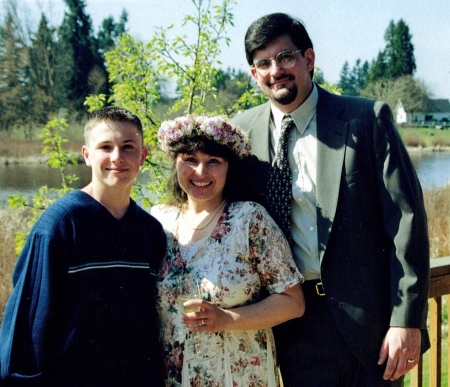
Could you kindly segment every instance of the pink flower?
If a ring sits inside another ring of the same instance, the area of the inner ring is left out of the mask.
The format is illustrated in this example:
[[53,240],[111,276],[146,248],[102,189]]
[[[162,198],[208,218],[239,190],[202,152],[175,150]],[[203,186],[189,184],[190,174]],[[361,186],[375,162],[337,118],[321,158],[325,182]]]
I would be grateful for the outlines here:
[[182,268],[186,266],[186,261],[182,259],[181,253],[178,252],[176,255],[175,265],[179,268]]
[[161,267],[159,271],[159,275],[162,279],[166,278],[172,267],[172,263],[167,261],[168,260],[163,260]]
[[181,349],[182,348],[177,347],[175,348],[173,348],[171,355],[171,360],[174,365],[178,367],[181,367],[183,364],[183,353]]
[[261,360],[259,356],[252,356],[250,361],[251,365],[256,366],[260,366],[261,364]]

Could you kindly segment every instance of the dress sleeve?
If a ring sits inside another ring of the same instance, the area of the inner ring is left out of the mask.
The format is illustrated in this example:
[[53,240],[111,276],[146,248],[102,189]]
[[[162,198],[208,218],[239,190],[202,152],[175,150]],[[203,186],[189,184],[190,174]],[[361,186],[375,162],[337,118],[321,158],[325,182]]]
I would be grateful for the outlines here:
[[41,234],[31,233],[19,257],[13,276],[14,288],[6,307],[0,334],[0,352],[1,380],[15,380],[21,383],[37,381],[43,373],[44,369],[51,365],[58,351],[58,325],[55,317],[61,305],[57,300],[61,291],[58,282],[62,280],[59,272],[59,262],[61,255],[55,257],[58,253],[58,247],[49,237]]
[[297,284],[304,281],[303,277],[296,267],[289,245],[283,233],[269,214],[262,206],[256,205],[256,207],[251,215],[249,225],[249,241],[250,257],[256,264],[262,284],[271,293],[281,293]]

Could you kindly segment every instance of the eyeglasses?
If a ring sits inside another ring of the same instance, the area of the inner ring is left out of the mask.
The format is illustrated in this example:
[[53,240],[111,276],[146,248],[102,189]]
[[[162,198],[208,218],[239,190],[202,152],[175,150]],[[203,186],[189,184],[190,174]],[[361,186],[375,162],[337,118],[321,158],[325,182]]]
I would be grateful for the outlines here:
[[276,62],[277,66],[283,69],[290,68],[294,66],[296,62],[296,54],[303,52],[305,50],[298,50],[292,51],[286,50],[282,51],[275,56],[267,59],[261,59],[254,61],[252,66],[262,75],[266,75],[270,70],[272,66],[272,59]]

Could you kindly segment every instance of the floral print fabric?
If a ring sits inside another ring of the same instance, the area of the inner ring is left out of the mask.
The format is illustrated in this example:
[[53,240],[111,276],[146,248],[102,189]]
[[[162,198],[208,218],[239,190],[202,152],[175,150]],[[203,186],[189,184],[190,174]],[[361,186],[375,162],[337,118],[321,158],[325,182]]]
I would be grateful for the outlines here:
[[[196,284],[201,284],[204,298],[225,309],[251,304],[263,299],[263,292],[280,293],[304,280],[295,265],[287,242],[282,233],[263,207],[253,202],[236,202],[226,207],[212,233],[197,253],[187,261],[182,257],[174,234],[179,210],[174,208],[160,207],[151,213],[160,220],[166,231],[168,239],[168,252],[158,274],[158,308],[161,320],[161,339],[164,349],[167,386],[246,386],[279,386],[274,339],[270,329],[239,331],[235,330],[216,333],[198,332],[194,338],[180,321],[181,310],[176,301],[180,290],[180,278],[183,278],[182,287],[190,287],[195,291]],[[212,357],[207,360],[198,360],[193,355],[195,339],[199,341],[202,352]]]

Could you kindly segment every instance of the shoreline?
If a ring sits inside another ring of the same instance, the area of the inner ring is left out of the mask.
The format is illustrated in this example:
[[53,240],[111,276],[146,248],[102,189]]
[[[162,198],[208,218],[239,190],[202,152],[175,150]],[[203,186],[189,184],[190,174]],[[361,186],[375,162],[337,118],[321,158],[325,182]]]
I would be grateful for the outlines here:
[[[0,165],[4,165],[6,166],[10,165],[27,164],[46,164],[48,159],[47,155],[29,155],[31,156],[16,157],[12,157],[0,156]],[[438,147],[407,147],[408,152],[411,153],[428,152],[426,153],[441,152],[450,152],[450,147],[436,146]],[[84,164],[85,161],[81,154],[71,153],[69,157],[76,155],[78,164]]]
[[[46,164],[49,156],[43,155],[29,155],[31,156],[16,157],[12,157],[0,156],[0,165],[4,165],[6,166],[10,165],[14,165],[25,164],[23,165],[32,164]],[[69,157],[77,156],[77,160],[78,164],[84,164],[85,161],[81,154],[72,153],[74,154],[69,154]]]
[[436,152],[436,153],[443,152],[450,152],[450,147],[441,146],[438,146],[434,147],[406,147],[408,152],[410,153],[425,152],[431,153]]

